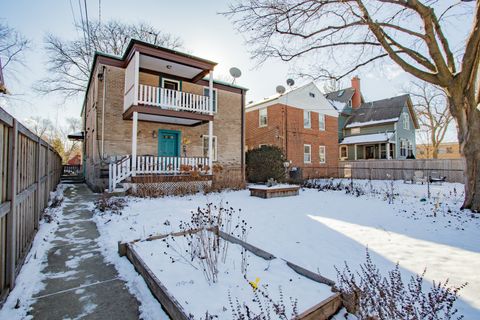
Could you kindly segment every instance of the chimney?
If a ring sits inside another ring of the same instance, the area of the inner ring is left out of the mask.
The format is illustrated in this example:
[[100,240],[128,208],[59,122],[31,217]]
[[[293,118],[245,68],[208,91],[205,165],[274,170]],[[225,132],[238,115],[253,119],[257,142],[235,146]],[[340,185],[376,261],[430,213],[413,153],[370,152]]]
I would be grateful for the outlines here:
[[355,91],[352,97],[352,108],[355,109],[361,106],[361,98],[360,83],[360,79],[358,76],[354,76],[351,80],[351,86],[353,87]]

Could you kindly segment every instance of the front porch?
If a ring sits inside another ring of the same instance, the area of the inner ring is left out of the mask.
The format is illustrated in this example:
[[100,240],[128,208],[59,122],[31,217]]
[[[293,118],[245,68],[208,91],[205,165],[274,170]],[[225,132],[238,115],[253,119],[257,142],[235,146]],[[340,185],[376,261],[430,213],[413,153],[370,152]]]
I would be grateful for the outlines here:
[[396,159],[396,146],[394,138],[394,132],[382,133],[351,136],[345,137],[343,141],[340,144],[340,160],[363,160],[386,159]]
[[134,183],[148,183],[171,182],[208,181],[212,180],[212,176],[208,157],[178,157],[156,156],[136,156],[134,160],[130,154],[117,161],[109,164],[109,192],[115,190],[117,184],[129,178]]

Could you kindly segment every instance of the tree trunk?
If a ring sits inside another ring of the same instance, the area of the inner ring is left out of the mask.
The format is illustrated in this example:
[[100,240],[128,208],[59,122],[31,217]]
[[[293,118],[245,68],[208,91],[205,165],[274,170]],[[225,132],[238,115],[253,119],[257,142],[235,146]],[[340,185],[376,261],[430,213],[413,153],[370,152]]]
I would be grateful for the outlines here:
[[465,171],[465,199],[461,209],[470,209],[475,212],[480,212],[480,112],[472,105],[472,101],[465,98],[465,94],[460,96],[450,97],[450,104],[457,106],[451,109],[454,116],[457,121],[458,137],[461,153],[465,159],[466,164]]

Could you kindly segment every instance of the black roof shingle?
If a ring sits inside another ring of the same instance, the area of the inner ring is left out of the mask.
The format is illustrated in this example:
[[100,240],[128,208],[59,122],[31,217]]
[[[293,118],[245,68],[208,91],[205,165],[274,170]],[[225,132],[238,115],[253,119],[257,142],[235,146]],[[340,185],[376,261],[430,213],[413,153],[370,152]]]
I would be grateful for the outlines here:
[[399,96],[380,100],[365,103],[361,104],[359,108],[352,109],[352,113],[345,125],[356,123],[360,123],[372,121],[378,121],[399,118],[402,112],[403,108],[407,105],[407,101],[409,100],[409,94]]

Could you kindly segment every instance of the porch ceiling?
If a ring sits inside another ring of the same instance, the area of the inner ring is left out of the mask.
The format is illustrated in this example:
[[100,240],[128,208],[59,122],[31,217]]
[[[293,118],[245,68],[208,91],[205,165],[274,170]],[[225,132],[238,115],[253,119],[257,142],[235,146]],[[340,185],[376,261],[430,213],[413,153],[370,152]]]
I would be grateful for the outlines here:
[[192,79],[204,73],[204,69],[194,67],[179,63],[150,56],[142,54],[140,54],[140,68],[154,71],[167,74],[178,76],[183,78]]
[[152,122],[173,124],[189,126],[195,126],[213,120],[213,116],[209,115],[193,113],[193,112],[180,111],[168,110],[155,107],[137,106],[131,106],[123,115],[123,120],[131,120],[134,112],[138,112],[138,120]]

